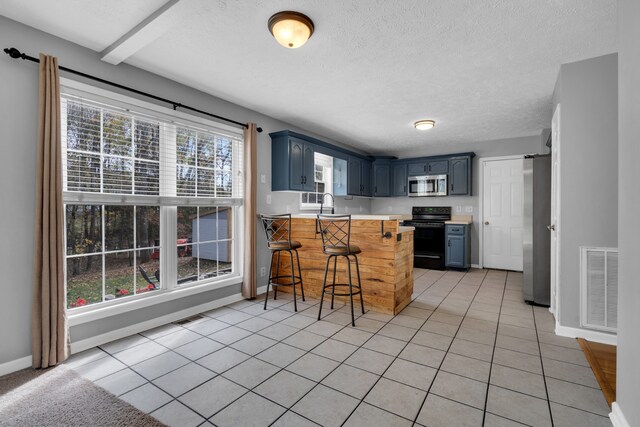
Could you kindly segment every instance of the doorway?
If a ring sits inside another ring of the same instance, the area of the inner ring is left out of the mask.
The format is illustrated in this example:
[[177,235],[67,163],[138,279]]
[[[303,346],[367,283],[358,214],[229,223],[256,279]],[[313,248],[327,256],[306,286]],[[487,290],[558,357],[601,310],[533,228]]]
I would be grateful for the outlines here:
[[485,268],[519,271],[523,271],[523,247],[522,243],[523,223],[523,156],[511,156],[507,157],[480,159],[481,173],[482,182],[480,199],[481,205],[481,264]]

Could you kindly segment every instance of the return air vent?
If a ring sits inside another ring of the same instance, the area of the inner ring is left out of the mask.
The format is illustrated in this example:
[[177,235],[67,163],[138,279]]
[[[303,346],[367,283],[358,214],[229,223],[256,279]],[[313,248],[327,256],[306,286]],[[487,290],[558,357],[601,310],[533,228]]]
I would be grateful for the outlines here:
[[581,325],[585,328],[617,333],[617,305],[618,283],[618,250],[613,248],[580,247],[581,261]]
[[173,322],[172,323],[176,325],[183,325],[203,318],[203,316],[199,314],[190,317]]

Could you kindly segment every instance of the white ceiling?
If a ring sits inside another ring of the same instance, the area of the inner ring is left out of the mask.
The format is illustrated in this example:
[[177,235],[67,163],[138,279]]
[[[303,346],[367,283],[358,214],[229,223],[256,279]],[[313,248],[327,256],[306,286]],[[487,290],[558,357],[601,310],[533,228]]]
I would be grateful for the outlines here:
[[[170,0],[176,4],[165,12],[161,25],[131,35],[130,31],[168,1],[164,0],[2,0],[0,14],[102,53],[126,34],[126,52],[133,52],[123,61],[370,153],[404,153],[447,145],[451,151],[482,141],[539,134],[542,128],[550,127],[551,97],[560,65],[617,51],[616,0],[238,0]],[[304,47],[292,51],[279,46],[267,31],[267,19],[280,10],[295,10],[306,14],[315,22],[315,33]],[[413,121],[425,118],[437,120],[436,128],[422,133],[412,129]]]

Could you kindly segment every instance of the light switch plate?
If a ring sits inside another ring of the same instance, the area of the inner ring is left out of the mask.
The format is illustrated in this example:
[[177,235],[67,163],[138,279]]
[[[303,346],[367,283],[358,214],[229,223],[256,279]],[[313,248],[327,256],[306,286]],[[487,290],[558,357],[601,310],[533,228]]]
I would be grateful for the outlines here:
[[266,178],[265,174],[261,174],[260,176],[260,180],[261,184],[265,184],[266,182]]
[[467,206],[466,205],[465,210],[467,213],[472,213],[473,211],[473,206]]
[[461,213],[462,211],[462,207],[460,206],[456,206],[455,208],[455,212],[457,213]]
[[272,200],[271,194],[267,194],[266,197],[266,204],[269,205],[271,204]]

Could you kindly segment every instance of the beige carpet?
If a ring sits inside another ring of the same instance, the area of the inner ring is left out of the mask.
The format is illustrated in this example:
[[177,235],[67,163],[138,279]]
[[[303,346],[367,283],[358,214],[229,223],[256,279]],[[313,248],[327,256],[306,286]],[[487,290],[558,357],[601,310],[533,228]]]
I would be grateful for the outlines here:
[[163,424],[87,380],[81,377],[65,366],[60,366],[44,370],[27,369],[0,378],[0,426],[153,426],[163,426]]

